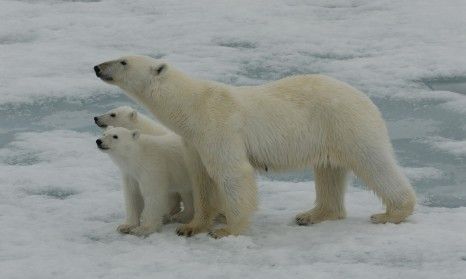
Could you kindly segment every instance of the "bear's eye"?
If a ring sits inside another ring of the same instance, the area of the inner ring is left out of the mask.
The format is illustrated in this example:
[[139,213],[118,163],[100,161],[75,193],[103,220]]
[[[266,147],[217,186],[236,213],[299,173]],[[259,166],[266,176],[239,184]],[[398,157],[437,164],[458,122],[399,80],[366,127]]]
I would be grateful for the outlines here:
[[115,113],[111,113],[110,116],[112,117],[116,117],[116,114]]
[[118,136],[117,135],[113,135],[114,140],[115,139],[118,139]]
[[122,65],[126,65],[128,63],[126,61],[122,61],[120,62]]

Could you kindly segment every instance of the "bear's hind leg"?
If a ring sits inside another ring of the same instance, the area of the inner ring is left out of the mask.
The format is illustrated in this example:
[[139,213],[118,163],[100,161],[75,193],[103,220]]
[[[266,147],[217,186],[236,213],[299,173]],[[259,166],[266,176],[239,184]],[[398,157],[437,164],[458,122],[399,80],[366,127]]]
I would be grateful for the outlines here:
[[372,159],[361,160],[353,169],[356,175],[362,179],[364,183],[380,197],[387,208],[386,213],[375,214],[371,216],[372,223],[384,223],[388,222],[397,224],[405,220],[413,212],[416,202],[415,192],[405,176],[397,165],[393,156],[388,152],[384,154],[379,153]]
[[318,223],[327,220],[334,220],[346,218],[346,213],[344,205],[344,197],[347,181],[347,170],[342,168],[322,167],[314,167],[316,196],[315,207],[312,209],[296,216],[296,222],[300,225],[306,225]]

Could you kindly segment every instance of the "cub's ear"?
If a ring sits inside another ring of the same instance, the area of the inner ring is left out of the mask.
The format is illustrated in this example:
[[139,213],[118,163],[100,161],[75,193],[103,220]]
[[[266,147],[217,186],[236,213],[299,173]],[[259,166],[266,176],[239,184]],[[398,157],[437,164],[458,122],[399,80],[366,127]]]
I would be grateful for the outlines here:
[[106,131],[110,130],[110,129],[114,128],[114,126],[110,126],[110,125],[106,127],[105,130]]
[[140,134],[141,133],[137,130],[133,130],[131,131],[132,137],[134,140],[135,140],[139,138]]
[[161,75],[165,73],[168,67],[168,65],[164,63],[161,64],[156,66],[154,66],[151,68],[151,72],[156,76]]
[[134,121],[135,120],[136,120],[138,116],[138,112],[136,110],[132,110],[132,112],[130,114],[130,119]]

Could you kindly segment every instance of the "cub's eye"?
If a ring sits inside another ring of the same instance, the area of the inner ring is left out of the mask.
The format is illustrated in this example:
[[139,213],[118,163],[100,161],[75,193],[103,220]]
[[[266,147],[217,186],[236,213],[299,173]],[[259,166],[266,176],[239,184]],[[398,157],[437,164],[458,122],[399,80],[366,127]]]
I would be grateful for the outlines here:
[[121,61],[120,64],[125,65],[128,63],[125,61]]
[[118,139],[118,136],[117,135],[113,135],[114,140],[115,139]]
[[111,113],[110,116],[112,117],[116,117],[116,114],[115,113]]

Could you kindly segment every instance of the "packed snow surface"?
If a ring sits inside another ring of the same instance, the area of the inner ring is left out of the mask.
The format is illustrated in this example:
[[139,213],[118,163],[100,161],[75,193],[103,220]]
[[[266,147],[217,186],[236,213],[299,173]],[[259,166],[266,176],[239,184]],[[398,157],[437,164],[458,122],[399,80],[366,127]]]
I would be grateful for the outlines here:
[[[232,1],[216,0],[182,1],[81,0],[17,1],[1,0],[0,5],[0,187],[0,278],[7,278],[250,278],[464,278],[466,271],[466,78],[466,1],[400,0],[310,1],[293,0]],[[294,215],[312,207],[315,194],[310,171],[273,174],[258,178],[260,206],[249,229],[243,236],[214,240],[203,234],[190,238],[180,238],[174,232],[176,224],[166,225],[162,232],[144,239],[116,233],[116,227],[124,218],[123,198],[119,173],[108,157],[96,149],[95,140],[101,131],[92,123],[92,117],[116,106],[127,104],[140,108],[125,97],[121,91],[98,80],[91,69],[93,65],[131,52],[165,59],[192,76],[237,85],[258,84],[294,74],[323,73],[343,80],[367,93],[381,110],[388,126],[397,157],[418,193],[416,213],[403,224],[374,225],[369,222],[369,215],[383,210],[381,202],[356,179],[349,188],[346,199],[349,218],[305,227],[294,225]]]

